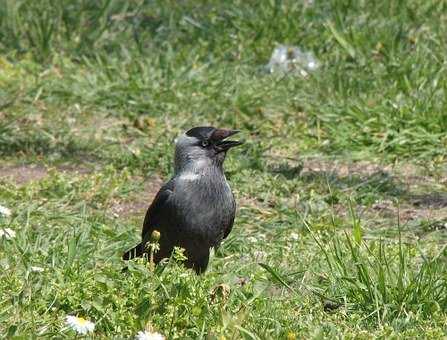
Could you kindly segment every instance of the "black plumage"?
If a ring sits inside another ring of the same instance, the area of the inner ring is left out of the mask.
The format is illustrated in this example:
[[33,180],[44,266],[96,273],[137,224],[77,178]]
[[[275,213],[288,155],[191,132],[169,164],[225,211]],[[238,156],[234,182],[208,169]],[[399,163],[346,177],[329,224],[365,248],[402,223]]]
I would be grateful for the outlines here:
[[210,247],[218,247],[222,240],[226,238],[231,231],[235,217],[236,205],[233,195],[224,174],[223,165],[226,153],[230,148],[241,144],[241,142],[224,140],[238,131],[205,127],[197,127],[180,136],[176,144],[174,176],[160,189],[149,208],[144,219],[141,243],[123,255],[124,260],[141,256],[146,252],[145,245],[150,239],[152,233],[155,229],[161,233],[159,241],[160,249],[153,258],[156,264],[162,259],[170,256],[175,246],[184,248],[187,259],[185,265],[199,273],[207,269]]

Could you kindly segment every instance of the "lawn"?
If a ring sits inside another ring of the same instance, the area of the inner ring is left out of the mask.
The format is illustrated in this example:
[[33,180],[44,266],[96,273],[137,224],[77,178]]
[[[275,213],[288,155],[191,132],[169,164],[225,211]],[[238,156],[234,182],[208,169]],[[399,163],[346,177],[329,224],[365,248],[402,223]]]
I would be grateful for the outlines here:
[[[441,338],[447,335],[447,75],[446,67],[447,3],[439,0],[377,1],[350,0],[248,1],[0,0],[0,207],[0,213],[0,337],[21,339],[38,338],[74,338],[77,334],[65,324],[68,314],[94,321],[95,329],[87,338],[131,338],[146,328],[173,339]],[[225,169],[239,206],[233,232],[213,255],[207,272],[200,276],[181,266],[181,252],[154,270],[144,261],[130,261],[128,272],[122,273],[121,253],[138,242],[145,211],[162,183],[172,175],[173,143],[177,135],[198,124],[241,129],[245,145],[228,153]],[[320,67],[306,75],[265,72],[272,52],[281,43],[314,53]]]

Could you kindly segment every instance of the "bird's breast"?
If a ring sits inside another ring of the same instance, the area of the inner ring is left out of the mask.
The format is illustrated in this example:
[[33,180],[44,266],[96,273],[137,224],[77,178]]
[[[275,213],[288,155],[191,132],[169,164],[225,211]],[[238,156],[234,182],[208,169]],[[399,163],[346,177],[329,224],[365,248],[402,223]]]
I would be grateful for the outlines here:
[[[178,185],[176,185],[175,196],[176,205],[179,209],[180,216],[182,221],[179,226],[180,232],[202,237],[212,243],[221,238],[223,232],[234,219],[235,209],[235,203],[233,195],[229,186],[225,178],[216,180],[202,177],[191,180],[186,180],[180,176]],[[187,177],[192,179],[192,175],[183,175]]]

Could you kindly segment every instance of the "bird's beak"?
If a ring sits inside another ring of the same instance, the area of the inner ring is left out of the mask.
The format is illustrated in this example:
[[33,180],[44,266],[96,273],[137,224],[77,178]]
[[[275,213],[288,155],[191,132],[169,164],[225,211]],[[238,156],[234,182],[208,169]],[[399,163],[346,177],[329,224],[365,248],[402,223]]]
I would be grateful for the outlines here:
[[243,141],[239,141],[225,140],[227,138],[231,136],[240,132],[239,130],[220,129],[216,129],[213,133],[211,137],[211,138],[214,142],[215,147],[218,152],[221,152],[226,151],[231,148],[243,144]]

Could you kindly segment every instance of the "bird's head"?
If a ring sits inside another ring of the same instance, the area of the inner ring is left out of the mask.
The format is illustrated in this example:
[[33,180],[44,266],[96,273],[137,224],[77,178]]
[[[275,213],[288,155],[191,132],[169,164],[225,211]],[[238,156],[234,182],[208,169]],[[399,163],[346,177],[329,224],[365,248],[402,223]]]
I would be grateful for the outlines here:
[[213,165],[221,167],[225,159],[226,152],[231,148],[242,144],[244,142],[239,141],[225,140],[229,137],[239,132],[238,130],[220,129],[213,127],[194,127],[178,137],[176,141],[175,158],[175,168],[176,172],[189,166],[197,167],[202,166],[211,166]]

